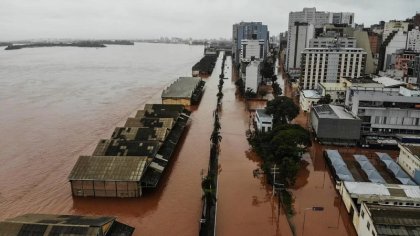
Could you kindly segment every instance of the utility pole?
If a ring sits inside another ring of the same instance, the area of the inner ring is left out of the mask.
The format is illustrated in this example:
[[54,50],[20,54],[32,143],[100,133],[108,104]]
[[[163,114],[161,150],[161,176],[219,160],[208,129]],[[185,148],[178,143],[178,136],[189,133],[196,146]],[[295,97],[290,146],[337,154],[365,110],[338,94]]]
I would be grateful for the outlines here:
[[273,187],[272,194],[274,197],[275,193],[275,188],[276,178],[276,174],[280,173],[278,172],[279,168],[277,166],[276,168],[276,163],[272,169],[271,167],[271,174],[273,174],[273,181],[272,185]]

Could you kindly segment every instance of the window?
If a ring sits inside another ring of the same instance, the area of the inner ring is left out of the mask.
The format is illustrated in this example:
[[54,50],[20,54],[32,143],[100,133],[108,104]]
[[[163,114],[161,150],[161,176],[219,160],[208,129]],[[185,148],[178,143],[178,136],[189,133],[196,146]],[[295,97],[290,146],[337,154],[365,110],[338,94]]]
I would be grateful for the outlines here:
[[375,233],[372,229],[372,235],[375,236],[377,235]]
[[369,231],[370,229],[370,222],[367,222],[367,227]]
[[362,209],[361,214],[361,215],[364,220],[364,211]]

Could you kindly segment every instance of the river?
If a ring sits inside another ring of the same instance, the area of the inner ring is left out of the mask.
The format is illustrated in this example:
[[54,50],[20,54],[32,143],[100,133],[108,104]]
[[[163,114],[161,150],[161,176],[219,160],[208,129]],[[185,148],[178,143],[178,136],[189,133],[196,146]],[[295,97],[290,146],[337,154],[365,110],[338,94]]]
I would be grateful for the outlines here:
[[[153,227],[159,228],[159,222],[141,222],[145,218],[156,219],[150,216],[156,212],[163,194],[169,201],[169,207],[175,206],[178,200],[191,198],[183,189],[178,189],[178,194],[164,195],[164,185],[157,191],[159,195],[136,199],[94,199],[72,198],[70,187],[67,178],[79,155],[90,155],[100,138],[109,138],[115,126],[123,124],[126,119],[147,102],[160,102],[159,96],[163,88],[179,76],[191,76],[191,68],[203,55],[203,46],[137,43],[133,46],[110,45],[105,48],[35,48],[7,51],[0,47],[0,134],[0,220],[26,213],[35,213],[115,215],[123,222],[136,226],[136,235],[153,235]],[[182,184],[198,191],[191,196],[200,202],[199,169],[191,168],[197,172],[197,182]],[[194,218],[192,230],[198,232],[199,206],[190,218]],[[173,208],[179,215],[173,215],[171,223],[176,224],[183,216],[183,209]],[[149,228],[148,233],[144,234],[142,228]],[[179,225],[183,228],[189,228],[183,224]],[[164,207],[161,211],[169,210]]]

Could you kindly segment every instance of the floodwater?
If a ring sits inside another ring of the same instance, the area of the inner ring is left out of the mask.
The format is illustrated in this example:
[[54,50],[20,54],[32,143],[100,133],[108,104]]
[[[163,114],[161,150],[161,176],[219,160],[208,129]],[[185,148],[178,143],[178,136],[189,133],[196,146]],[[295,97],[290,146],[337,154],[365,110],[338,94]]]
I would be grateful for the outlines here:
[[141,109],[146,102],[159,102],[162,89],[179,76],[190,76],[192,65],[202,57],[203,47],[199,46],[159,44],[135,44],[135,46],[110,46],[101,49],[87,48],[39,48],[8,51],[0,49],[0,164],[0,220],[26,213],[84,214],[117,216],[120,221],[136,227],[135,235],[197,235],[201,198],[200,175],[201,169],[207,166],[211,113],[206,106],[213,107],[213,99],[209,100],[205,94],[201,107],[192,116],[193,122],[172,165],[159,189],[139,199],[112,199],[72,198],[67,177],[79,155],[90,155],[99,139],[110,137],[115,126],[120,125],[137,109]]

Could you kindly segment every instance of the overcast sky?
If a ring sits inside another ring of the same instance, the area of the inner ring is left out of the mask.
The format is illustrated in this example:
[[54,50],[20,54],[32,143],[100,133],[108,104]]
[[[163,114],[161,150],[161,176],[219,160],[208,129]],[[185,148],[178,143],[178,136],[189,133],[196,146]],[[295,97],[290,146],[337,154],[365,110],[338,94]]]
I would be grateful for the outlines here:
[[28,39],[51,38],[113,38],[120,39],[153,38],[163,36],[168,36],[200,38],[231,38],[231,24],[242,21],[261,21],[267,25],[271,34],[277,34],[287,29],[289,11],[301,11],[303,7],[316,7],[318,11],[355,12],[355,23],[365,23],[365,26],[376,23],[380,20],[403,19],[414,16],[416,11],[420,11],[420,0],[0,0],[0,41]]

